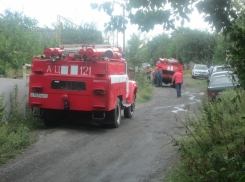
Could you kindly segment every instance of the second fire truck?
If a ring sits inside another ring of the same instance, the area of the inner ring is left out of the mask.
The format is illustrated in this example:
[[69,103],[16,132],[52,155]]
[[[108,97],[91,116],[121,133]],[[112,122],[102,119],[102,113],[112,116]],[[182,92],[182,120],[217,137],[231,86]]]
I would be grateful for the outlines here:
[[[174,73],[178,71],[178,70],[182,70],[183,72],[183,65],[181,65],[179,61],[175,59],[159,58],[158,62],[156,64],[156,70],[158,70],[162,72],[162,82],[166,84],[167,84],[171,83]],[[173,87],[175,87],[175,84],[173,84]]]

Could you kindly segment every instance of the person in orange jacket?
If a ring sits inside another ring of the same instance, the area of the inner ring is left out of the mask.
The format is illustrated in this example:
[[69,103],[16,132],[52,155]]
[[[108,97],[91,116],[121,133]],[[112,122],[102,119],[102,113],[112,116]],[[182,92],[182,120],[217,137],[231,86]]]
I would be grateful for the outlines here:
[[171,84],[172,86],[175,81],[175,86],[177,93],[177,98],[181,97],[181,87],[183,83],[183,70],[180,68],[179,67],[177,72],[175,72],[175,74],[173,76]]

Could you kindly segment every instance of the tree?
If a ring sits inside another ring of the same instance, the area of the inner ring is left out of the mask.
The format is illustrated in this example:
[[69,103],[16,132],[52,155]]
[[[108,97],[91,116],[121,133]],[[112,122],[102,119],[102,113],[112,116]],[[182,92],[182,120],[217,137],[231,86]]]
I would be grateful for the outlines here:
[[[174,29],[176,21],[181,21],[181,24],[185,24],[183,23],[190,20],[188,16],[194,9],[196,7],[200,13],[204,13],[204,20],[210,23],[218,32],[223,31],[227,33],[230,29],[233,22],[234,23],[238,17],[237,12],[236,0],[160,0],[156,1],[150,0],[125,0],[123,4],[126,6],[127,15],[127,19],[129,19],[132,24],[138,24],[140,31],[146,31],[153,30],[155,25],[163,25],[163,29]],[[95,3],[90,4],[92,8],[100,10],[104,10],[111,18],[110,22],[106,23],[106,28],[121,27],[120,20],[124,19],[119,15],[116,19],[113,15],[114,9],[115,4],[119,3],[119,1],[113,2],[108,1],[99,5]]]
[[214,53],[212,57],[212,61],[213,65],[221,65],[226,63],[227,56],[227,52],[229,44],[229,39],[224,36],[221,34],[216,34],[215,39],[216,37],[216,42],[217,42],[215,47],[214,48]]
[[[142,60],[142,52],[145,52],[141,50],[144,43],[144,42],[145,41],[141,40],[140,35],[134,34],[132,34],[130,39],[127,43],[126,54],[126,58],[128,62],[129,65],[127,66],[131,67],[140,66],[140,64],[144,62],[148,62],[149,61],[144,59],[146,59],[145,56]],[[148,58],[149,60],[149,57]]]
[[193,62],[205,64],[209,64],[212,59],[213,51],[216,44],[215,36],[213,34],[209,34],[205,32],[198,30],[195,29],[193,30],[189,28],[180,28],[173,32],[172,37],[176,45],[176,52],[178,59],[182,60],[183,63],[189,63],[189,61],[193,61]]
[[[16,70],[21,69],[24,63],[30,63],[34,55],[41,55],[45,47],[53,47],[57,46],[55,38],[55,30],[47,28],[41,28],[37,26],[37,20],[29,18],[22,13],[16,12],[12,12],[7,10],[5,13],[0,15],[0,75],[6,76],[6,70],[10,68]],[[101,31],[96,30],[95,24],[84,23],[78,27],[73,27],[67,24],[64,25],[62,32],[62,43],[66,44],[85,43],[103,43],[103,39]]]
[[230,43],[229,48],[227,52],[228,60],[228,64],[229,64],[234,67],[235,67],[242,87],[245,88],[245,49],[244,45],[245,39],[245,29],[244,25],[245,19],[245,9],[243,9],[243,15],[238,19],[237,19],[236,23],[232,26],[233,30],[234,31],[229,32]]
[[[105,23],[105,30],[106,32],[110,31],[114,31],[117,30],[117,32],[122,32],[123,34],[123,51],[125,51],[125,35],[126,25],[128,22],[126,18],[125,17],[125,9],[127,5],[126,4],[127,1],[108,1],[110,2],[106,2],[100,5],[99,5],[96,3],[92,3],[90,4],[92,8],[93,9],[104,10],[110,17],[110,21],[107,23]],[[121,8],[122,8],[122,13],[118,15],[117,14],[113,14],[114,10],[114,6],[115,8],[117,6]]]
[[72,44],[91,43],[100,44],[104,43],[102,32],[97,30],[96,27],[97,26],[93,23],[86,23],[82,24],[77,27],[75,26],[65,22],[61,28],[61,43],[64,44]]
[[212,60],[214,49],[217,43],[216,40],[215,35],[211,34],[206,34],[208,33],[198,30],[193,30],[189,28],[179,28],[172,33],[170,37],[165,34],[159,35],[155,37],[147,43],[151,51],[151,56],[155,62],[160,58],[173,58],[177,59],[183,63],[188,63],[191,61],[198,63],[208,64]]
[[167,36],[169,35],[164,34],[160,34],[162,35],[155,36],[152,40],[147,43],[147,45],[149,48],[153,65],[155,65],[159,58],[169,58],[174,57],[171,50],[173,44],[171,38]]
[[23,14],[17,12],[13,13],[7,10],[4,15],[0,15],[0,74],[5,74],[6,68],[12,67],[14,69],[23,68],[21,67],[25,62],[29,63],[33,55],[38,52],[39,49],[36,49],[38,45],[38,37],[32,29],[36,28],[37,21],[22,15]]

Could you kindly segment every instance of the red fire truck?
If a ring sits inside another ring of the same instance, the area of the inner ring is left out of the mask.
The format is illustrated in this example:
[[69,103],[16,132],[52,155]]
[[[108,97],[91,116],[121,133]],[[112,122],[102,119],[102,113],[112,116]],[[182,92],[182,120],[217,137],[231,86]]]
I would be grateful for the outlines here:
[[33,57],[29,85],[29,105],[32,109],[33,116],[42,118],[46,126],[55,126],[68,115],[85,113],[86,116],[90,115],[92,119],[96,121],[101,125],[105,125],[109,124],[116,128],[120,125],[121,119],[121,110],[124,110],[124,118],[132,118],[135,108],[135,102],[137,90],[137,82],[128,79],[127,72],[127,62],[121,55],[121,48],[107,45],[93,45],[83,44],[81,45],[63,45],[56,48],[45,48],[43,57]]
[[[161,70],[162,74],[162,82],[166,84],[167,84],[171,83],[173,76],[174,73],[178,71],[178,69],[181,69],[183,72],[183,67],[178,60],[174,59],[160,58],[159,57],[159,61],[156,64],[156,70]],[[174,82],[173,87],[175,87],[175,83]]]

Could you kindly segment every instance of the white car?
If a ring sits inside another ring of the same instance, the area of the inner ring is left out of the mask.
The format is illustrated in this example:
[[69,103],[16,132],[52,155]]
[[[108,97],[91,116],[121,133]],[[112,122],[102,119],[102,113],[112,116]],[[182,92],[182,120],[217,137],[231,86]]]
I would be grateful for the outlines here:
[[209,73],[207,66],[202,64],[195,64],[195,65],[192,71],[192,78],[207,78]]

